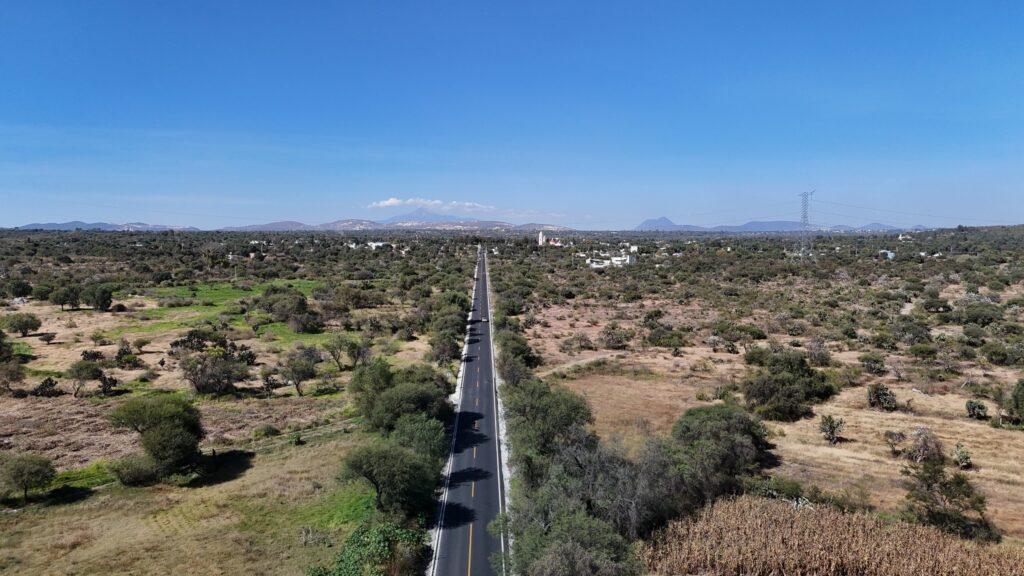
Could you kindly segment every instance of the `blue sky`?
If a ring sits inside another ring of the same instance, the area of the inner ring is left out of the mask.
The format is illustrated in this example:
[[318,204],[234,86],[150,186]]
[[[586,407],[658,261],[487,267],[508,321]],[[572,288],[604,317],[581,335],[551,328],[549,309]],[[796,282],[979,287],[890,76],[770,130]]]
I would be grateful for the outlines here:
[[531,2],[58,2],[0,2],[0,226],[75,219],[193,225],[206,228],[291,219],[314,223],[346,218],[382,219],[422,205],[444,212],[519,222],[552,222],[588,229],[630,228],[646,217],[667,216],[680,223],[733,224],[752,219],[799,219],[798,192],[817,189],[813,218],[821,224],[969,224],[1024,223],[1024,4],[1013,2]]

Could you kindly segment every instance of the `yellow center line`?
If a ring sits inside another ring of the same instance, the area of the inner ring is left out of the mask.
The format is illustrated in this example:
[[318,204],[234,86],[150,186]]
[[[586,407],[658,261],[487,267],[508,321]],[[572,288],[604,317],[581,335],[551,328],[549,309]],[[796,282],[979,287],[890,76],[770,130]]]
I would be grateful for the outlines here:
[[469,535],[468,560],[467,558],[467,575],[471,575],[472,555],[472,544],[473,528],[473,524],[470,524]]
[[471,487],[471,497],[475,497],[475,481],[473,481]]
[[473,450],[473,457],[475,460],[476,456],[477,446],[476,448],[474,445]]

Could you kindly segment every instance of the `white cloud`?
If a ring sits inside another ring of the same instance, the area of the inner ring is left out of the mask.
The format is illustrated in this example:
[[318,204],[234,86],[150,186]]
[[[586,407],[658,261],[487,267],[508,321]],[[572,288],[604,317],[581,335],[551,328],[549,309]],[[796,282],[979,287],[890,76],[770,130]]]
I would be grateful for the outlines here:
[[387,199],[371,203],[368,208],[386,208],[404,206],[415,206],[443,211],[456,211],[469,212],[493,210],[493,207],[474,202],[458,201],[444,201],[435,199],[417,198],[409,198],[403,199],[392,197]]

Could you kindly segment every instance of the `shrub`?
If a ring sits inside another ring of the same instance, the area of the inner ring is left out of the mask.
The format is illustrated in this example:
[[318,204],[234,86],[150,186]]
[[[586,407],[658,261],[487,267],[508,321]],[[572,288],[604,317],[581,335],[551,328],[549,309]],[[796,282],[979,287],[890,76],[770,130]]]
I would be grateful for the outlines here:
[[987,407],[981,400],[969,399],[966,403],[967,416],[973,419],[984,420],[988,420]]
[[841,438],[840,435],[845,426],[845,421],[841,418],[835,418],[830,415],[822,415],[819,424],[819,430],[828,442],[833,445],[837,444]]
[[270,437],[278,436],[282,433],[278,428],[270,424],[262,424],[253,428],[251,435],[254,439],[258,439]]
[[599,342],[602,347],[615,350],[622,350],[627,348],[634,336],[634,332],[620,327],[618,323],[613,321],[606,325],[601,331],[599,337]]
[[957,442],[952,452],[951,456],[954,463],[959,469],[964,470],[970,469],[972,466],[972,462],[971,457],[968,451],[961,442]]
[[741,385],[747,403],[758,416],[773,420],[793,421],[808,416],[811,412],[810,403],[824,400],[835,394],[835,387],[829,382],[825,374],[810,367],[805,354],[794,350],[785,350],[775,353],[763,348],[754,348],[745,355],[747,362],[761,367],[755,374],[746,378]]
[[881,354],[870,352],[861,355],[859,358],[861,365],[865,372],[874,375],[884,375],[887,371],[885,364],[885,358]]
[[867,400],[869,407],[887,411],[894,411],[898,409],[899,405],[894,394],[889,387],[881,383],[873,383],[868,386],[867,391]]
[[157,465],[151,457],[145,454],[134,454],[108,463],[107,467],[111,474],[122,484],[128,486],[139,486],[153,484],[160,480],[162,473],[161,467]]

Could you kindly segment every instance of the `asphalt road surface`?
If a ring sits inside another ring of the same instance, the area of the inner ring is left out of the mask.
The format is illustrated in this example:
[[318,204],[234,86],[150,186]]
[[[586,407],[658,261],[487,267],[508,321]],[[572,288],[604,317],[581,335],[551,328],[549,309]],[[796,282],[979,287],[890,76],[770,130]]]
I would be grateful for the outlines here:
[[502,540],[490,534],[486,527],[501,511],[504,486],[499,459],[496,394],[493,375],[493,363],[489,324],[481,319],[490,317],[486,271],[482,256],[478,264],[475,291],[475,307],[471,314],[468,345],[464,368],[463,392],[458,407],[451,467],[439,514],[440,530],[431,576],[493,575],[502,574],[501,566],[496,571],[490,560],[492,555],[502,551]]

